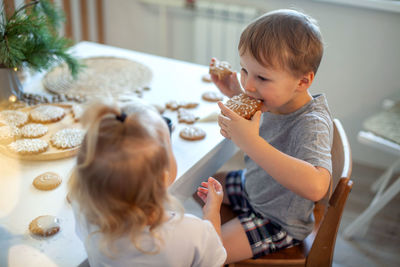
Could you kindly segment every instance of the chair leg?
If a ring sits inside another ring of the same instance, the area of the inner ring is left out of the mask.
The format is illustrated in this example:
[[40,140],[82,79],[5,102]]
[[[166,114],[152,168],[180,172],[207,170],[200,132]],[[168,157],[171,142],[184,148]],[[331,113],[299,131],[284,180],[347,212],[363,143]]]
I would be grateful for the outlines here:
[[355,233],[360,233],[360,228],[365,227],[376,213],[382,209],[396,194],[400,192],[400,175],[393,184],[384,192],[377,198],[372,201],[369,207],[349,225],[345,229],[343,233],[344,237],[349,239],[353,237]]

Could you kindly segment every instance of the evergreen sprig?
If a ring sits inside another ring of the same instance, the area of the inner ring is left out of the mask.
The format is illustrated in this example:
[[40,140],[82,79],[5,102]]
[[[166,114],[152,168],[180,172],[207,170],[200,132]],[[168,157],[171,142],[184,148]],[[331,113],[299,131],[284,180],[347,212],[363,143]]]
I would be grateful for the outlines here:
[[63,11],[58,9],[47,0],[35,0],[20,7],[9,17],[6,16],[4,8],[1,10],[0,27],[0,65],[10,68],[18,68],[24,65],[38,71],[46,70],[56,63],[66,62],[74,78],[82,66],[76,59],[67,52],[72,43],[69,39],[59,36],[57,30],[64,19]]

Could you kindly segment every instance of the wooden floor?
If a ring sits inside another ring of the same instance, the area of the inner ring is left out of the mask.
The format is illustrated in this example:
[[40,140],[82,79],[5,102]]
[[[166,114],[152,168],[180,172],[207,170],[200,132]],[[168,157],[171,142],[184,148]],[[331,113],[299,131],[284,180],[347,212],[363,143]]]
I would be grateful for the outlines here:
[[[347,240],[342,237],[341,233],[346,226],[352,221],[366,208],[375,195],[370,190],[370,185],[379,177],[383,170],[378,169],[363,165],[353,163],[352,179],[354,184],[344,211],[336,243],[333,266],[336,267],[376,267],[400,267],[400,195],[398,195],[377,214],[372,221],[365,236],[361,237],[356,237],[351,240]],[[222,169],[230,169],[241,166],[241,156],[239,153],[223,166]],[[201,217],[201,211],[192,200],[187,200],[185,204],[186,211]]]

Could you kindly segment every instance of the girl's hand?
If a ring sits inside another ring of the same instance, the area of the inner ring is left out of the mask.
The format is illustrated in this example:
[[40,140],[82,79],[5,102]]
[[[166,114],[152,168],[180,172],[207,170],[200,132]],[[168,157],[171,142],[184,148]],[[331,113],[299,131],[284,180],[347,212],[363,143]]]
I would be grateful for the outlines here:
[[246,147],[246,143],[250,142],[259,136],[259,127],[260,123],[261,111],[256,112],[251,120],[247,120],[243,118],[239,115],[227,107],[221,102],[217,102],[221,110],[221,113],[218,118],[218,123],[220,127],[220,131],[223,136],[231,140],[240,148]]
[[223,198],[223,190],[222,186],[217,180],[212,177],[209,177],[207,182],[202,182],[201,185],[203,187],[198,187],[197,194],[203,201],[205,204],[203,207],[203,211],[204,217],[208,217],[211,214],[215,213],[215,212],[219,214],[219,213]]
[[[210,74],[211,78],[213,82],[218,88],[221,92],[222,93],[230,98],[241,93],[242,93],[242,91],[241,87],[237,78],[237,74],[236,72],[232,72],[232,74],[220,80],[217,75],[213,74]],[[211,61],[210,66],[215,60],[215,58],[212,58]]]

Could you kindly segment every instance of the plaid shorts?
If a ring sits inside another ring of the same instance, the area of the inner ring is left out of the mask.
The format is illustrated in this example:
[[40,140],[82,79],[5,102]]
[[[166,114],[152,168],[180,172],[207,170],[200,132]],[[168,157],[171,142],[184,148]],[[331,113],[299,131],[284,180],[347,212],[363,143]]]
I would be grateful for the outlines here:
[[226,191],[233,211],[238,214],[238,217],[245,231],[251,247],[254,259],[267,254],[273,253],[273,252],[299,244],[300,242],[292,237],[277,224],[263,217],[252,209],[250,204],[244,195],[244,191],[243,187],[244,181],[244,171],[242,170],[229,172],[226,178]]

